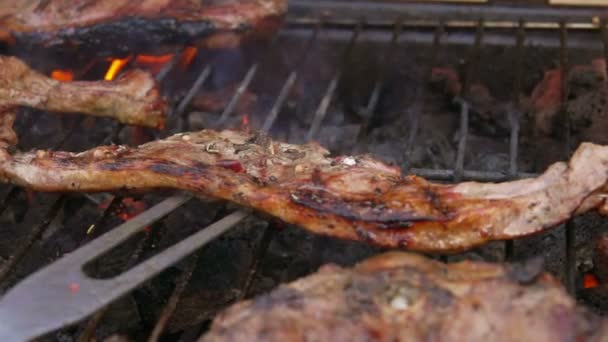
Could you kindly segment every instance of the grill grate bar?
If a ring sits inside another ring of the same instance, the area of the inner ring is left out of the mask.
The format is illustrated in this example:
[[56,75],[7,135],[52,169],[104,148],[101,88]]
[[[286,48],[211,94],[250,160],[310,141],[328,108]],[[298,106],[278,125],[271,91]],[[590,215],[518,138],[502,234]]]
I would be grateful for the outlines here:
[[316,24],[311,36],[305,45],[302,52],[303,54],[301,60],[293,66],[294,68],[289,75],[282,87],[271,109],[262,126],[261,131],[265,133],[269,132],[278,117],[279,113],[297,80],[298,76],[298,70],[305,64],[310,52],[317,41],[318,35],[323,25],[323,21],[318,21],[317,26]]
[[362,30],[363,23],[359,22],[354,29],[348,44],[343,54],[342,62],[333,76],[315,113],[311,126],[306,135],[306,141],[311,141],[316,135],[327,113],[330,104],[338,84],[341,78],[344,68],[348,63],[351,54],[356,44]]
[[459,101],[461,106],[460,119],[460,123],[459,128],[460,134],[458,144],[457,155],[453,174],[453,178],[454,182],[459,182],[462,180],[464,167],[464,159],[465,155],[469,124],[469,106],[468,102],[464,101]]
[[471,81],[474,71],[476,71],[483,39],[484,32],[484,27],[483,20],[479,20],[477,26],[474,45],[464,67],[464,74],[462,78],[462,99],[457,99],[461,107],[460,120],[460,125],[459,129],[460,133],[454,172],[454,182],[458,182],[462,180],[462,176],[464,167],[464,160],[466,151],[469,122],[470,106],[467,100],[470,94]]
[[175,53],[171,60],[165,64],[163,66],[160,70],[155,76],[155,80],[160,83],[169,73],[175,66],[180,59],[185,50],[185,47],[180,47]]
[[364,109],[362,115],[364,119],[359,132],[358,139],[359,143],[364,140],[372,127],[375,113],[378,105],[381,93],[384,87],[388,65],[392,64],[397,47],[399,44],[399,38],[401,35],[403,28],[402,21],[399,20],[394,23],[392,37],[388,48],[383,58],[383,62],[381,70],[379,72],[380,74],[376,80],[371,94],[368,100],[367,106]]
[[[568,29],[565,22],[560,22],[560,61],[561,83],[560,111],[564,122],[565,152],[567,158],[571,152],[571,124],[570,117],[566,108],[566,104],[568,93],[567,75],[569,71],[568,49]],[[564,261],[565,286],[570,294],[576,297],[576,264],[575,241],[575,222],[571,219],[565,223],[565,263]]]
[[155,342],[159,340],[169,320],[176,308],[181,296],[185,290],[196,267],[198,259],[198,254],[194,254],[188,258],[185,268],[177,279],[175,287],[169,299],[163,309],[148,339],[149,342]]
[[66,198],[66,196],[62,195],[57,198],[50,208],[43,221],[32,229],[30,231],[24,242],[23,241],[12,254],[8,262],[0,270],[0,284],[2,284],[2,290],[6,290],[7,282],[6,281],[16,266],[23,258],[34,244],[37,241],[42,238],[43,235],[46,230],[55,219],[62,208]]
[[519,99],[522,89],[523,66],[525,50],[525,42],[526,38],[525,23],[520,20],[516,34],[516,69],[512,99],[512,104],[508,114],[511,129],[509,155],[509,173],[511,177],[516,177],[518,170],[518,155],[520,123],[520,112],[521,104]]
[[268,133],[272,127],[278,116],[279,112],[282,108],[292,88],[296,82],[297,78],[297,71],[292,71],[286,81],[282,87],[276,100],[269,114],[263,124],[261,131],[265,133]]
[[311,0],[290,0],[290,11],[296,18],[311,18],[326,13],[331,13],[333,18],[337,19],[346,20],[356,17],[364,12],[369,22],[376,22],[385,23],[399,18],[419,20],[423,19],[430,20],[453,20],[458,17],[458,21],[483,19],[502,22],[513,18],[522,19],[532,23],[535,22],[541,24],[558,22],[562,20],[568,20],[572,22],[589,23],[591,19],[601,13],[597,8],[566,8],[526,6],[524,1],[519,1],[517,6],[502,4],[481,4],[477,5],[469,4],[465,6],[461,4],[431,3],[426,2],[412,3],[405,6],[400,1],[348,1],[320,0],[314,1],[314,6],[310,6]]
[[[424,75],[425,76],[423,87],[419,88],[416,98],[418,99],[417,103],[421,103],[424,105],[429,94],[428,90],[424,85],[429,84],[432,77],[433,68],[436,66],[442,44],[442,38],[445,32],[445,23],[441,20],[437,25],[434,32],[433,39],[430,61]],[[420,119],[420,112],[421,108],[413,108],[410,113],[411,122],[405,149],[406,164],[402,172],[411,172],[410,167],[409,158],[417,136]]]
[[235,300],[239,301],[249,295],[253,281],[258,273],[261,260],[263,260],[274,237],[277,229],[272,221],[265,229],[259,242],[255,246],[253,254],[253,258],[250,264],[239,289],[238,290],[238,294]]
[[177,117],[181,117],[184,113],[187,107],[190,103],[194,97],[199,91],[211,73],[211,66],[207,65],[202,71],[197,78],[191,87],[188,91],[186,95],[179,104],[174,113],[171,113],[171,115]]
[[600,21],[600,31],[603,48],[605,65],[606,69],[606,74],[608,77],[608,34],[607,23],[608,25],[606,18],[602,18]]
[[216,126],[220,127],[226,123],[231,116],[235,110],[238,103],[241,97],[248,88],[256,74],[259,66],[259,64],[255,62],[249,69],[226,107],[223,111],[220,117],[216,123]]
[[[510,107],[507,113],[511,129],[509,143],[509,176],[512,180],[517,178],[518,166],[519,137],[520,127],[520,112],[521,104],[519,99],[522,89],[523,62],[524,60],[526,35],[525,26],[525,21],[520,21],[516,31],[516,70],[514,82],[514,88]],[[504,260],[508,261],[512,259],[514,255],[514,242],[510,240],[505,242],[504,251]]]
[[[248,88],[256,75],[260,65],[261,65],[260,61],[258,61],[251,65],[244,77],[239,86],[231,98],[228,104],[224,109],[220,117],[215,124],[216,127],[224,127],[230,118],[234,113],[237,107],[238,102],[243,94]],[[269,50],[270,52],[277,45],[279,40],[281,36],[277,35],[272,39]]]

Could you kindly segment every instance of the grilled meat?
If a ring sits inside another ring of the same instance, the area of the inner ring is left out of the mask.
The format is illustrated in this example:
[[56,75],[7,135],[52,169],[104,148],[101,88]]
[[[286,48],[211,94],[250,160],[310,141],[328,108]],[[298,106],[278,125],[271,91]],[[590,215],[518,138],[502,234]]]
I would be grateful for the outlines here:
[[[13,108],[17,106],[27,106],[44,110],[60,112],[78,112],[101,117],[110,117],[127,124],[155,127],[161,127],[164,123],[164,116],[168,108],[165,100],[161,97],[156,83],[149,73],[139,70],[128,71],[114,81],[89,81],[61,82],[50,78],[32,69],[16,57],[0,57],[0,111],[13,113]],[[12,121],[2,127],[10,128]]]
[[0,8],[0,40],[14,42],[21,48],[31,47],[90,48],[99,54],[113,54],[120,52],[149,50],[157,52],[159,47],[165,46],[191,44],[213,48],[232,47],[249,38],[268,37],[277,30],[287,7],[287,0],[213,0],[209,1],[191,0],[147,0],[143,1],[113,0],[16,0],[10,2],[6,1]]
[[447,265],[418,255],[394,252],[373,257],[349,269],[331,265],[324,266],[315,274],[282,286],[268,294],[236,304],[215,318],[210,330],[200,341],[462,341],[600,341],[608,338],[608,322],[581,309],[552,276],[535,270],[528,265],[503,265],[467,261]]
[[357,240],[384,246],[426,251],[457,252],[494,240],[510,239],[539,232],[559,224],[574,215],[596,209],[601,213],[608,214],[608,147],[586,143],[581,145],[569,162],[555,163],[542,175],[537,178],[494,184],[467,182],[455,185],[435,184],[415,176],[402,176],[399,169],[368,157],[328,157],[328,151],[315,143],[296,145],[273,141],[265,136],[245,132],[204,130],[196,133],[180,134],[132,148],[124,146],[102,146],[80,153],[41,151],[0,156],[0,177],[6,181],[41,191],[75,191],[90,192],[129,189],[177,188],[251,207],[316,233],[344,239]]

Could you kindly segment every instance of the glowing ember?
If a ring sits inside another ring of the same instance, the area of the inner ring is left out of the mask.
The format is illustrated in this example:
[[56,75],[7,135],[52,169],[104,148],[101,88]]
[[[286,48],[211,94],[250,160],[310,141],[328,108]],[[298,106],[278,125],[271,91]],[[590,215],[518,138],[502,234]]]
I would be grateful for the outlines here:
[[241,126],[242,130],[247,131],[249,131],[249,122],[250,122],[249,118],[249,114],[244,114],[242,117],[241,122]]
[[131,57],[126,57],[128,58],[118,59],[113,59],[104,77],[105,80],[109,81],[113,80],[126,64],[130,61]]
[[61,81],[68,82],[73,80],[74,76],[72,72],[67,70],[53,70],[51,73],[51,78]]
[[592,274],[588,273],[586,274],[584,274],[583,281],[583,285],[585,289],[592,288],[599,286],[599,282],[596,276]]
[[[147,209],[145,202],[136,200],[132,198],[123,198],[120,204],[120,208],[114,214],[123,221],[127,221],[135,217]],[[111,201],[107,201],[99,204],[98,207],[101,209],[107,209]],[[149,231],[151,227],[145,227],[144,230]]]
[[180,58],[180,66],[185,67],[189,66],[194,58],[196,57],[197,53],[197,48],[193,47],[187,47],[182,54]]
[[135,200],[132,198],[126,198],[122,200],[124,208],[117,216],[123,220],[127,221],[138,215],[146,209],[146,205],[144,202]]
[[174,55],[172,54],[168,54],[164,55],[160,55],[158,56],[150,55],[138,55],[135,60],[137,64],[164,64],[168,62],[172,59]]
[[139,66],[143,66],[149,71],[154,74],[158,73],[165,64],[171,61],[175,54],[167,54],[165,55],[138,55],[135,59],[135,63]]

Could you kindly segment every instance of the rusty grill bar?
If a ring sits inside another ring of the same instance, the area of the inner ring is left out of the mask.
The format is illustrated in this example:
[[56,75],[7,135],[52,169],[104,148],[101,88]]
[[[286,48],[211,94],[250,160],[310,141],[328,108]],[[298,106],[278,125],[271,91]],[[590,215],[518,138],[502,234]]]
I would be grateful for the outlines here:
[[[343,75],[348,61],[367,28],[378,26],[393,29],[392,39],[387,44],[385,60],[391,62],[393,51],[398,48],[404,33],[420,24],[408,25],[407,20],[424,20],[424,25],[432,25],[435,29],[432,38],[433,50],[428,69],[424,73],[430,77],[432,67],[436,65],[438,52],[443,47],[446,28],[450,26],[449,18],[469,19],[475,22],[475,37],[465,64],[462,98],[456,99],[461,107],[458,147],[453,169],[432,169],[408,168],[408,171],[431,180],[458,182],[464,180],[487,181],[498,181],[535,176],[518,170],[521,105],[518,96],[522,87],[523,61],[527,43],[528,28],[545,24],[559,35],[560,47],[560,64],[564,76],[568,69],[568,32],[573,23],[587,23],[597,16],[597,11],[577,9],[564,18],[563,12],[553,9],[541,11],[523,11],[513,8],[484,8],[480,6],[467,7],[438,5],[410,5],[405,12],[401,6],[389,4],[373,5],[362,3],[344,5],[340,2],[322,1],[311,7],[306,2],[293,1],[294,15],[289,18],[287,31],[293,28],[308,30],[310,37],[304,46],[302,60],[294,64],[287,75],[261,128],[264,132],[269,132],[280,115],[289,94],[298,81],[299,66],[306,63],[308,56],[325,28],[345,30],[350,37],[342,55],[342,61],[327,84],[318,84],[325,90],[315,112],[313,121],[306,135],[306,140],[312,140],[318,134]],[[503,172],[489,172],[464,169],[464,157],[467,146],[471,104],[467,99],[470,81],[475,74],[486,32],[486,27],[496,25],[492,21],[504,21],[506,16],[513,19],[510,27],[516,43],[512,46],[517,52],[513,82],[512,106],[508,112],[510,125],[509,144],[509,168]],[[56,217],[63,205],[66,197],[62,194],[53,203],[43,221],[31,230],[29,238],[16,248],[11,260],[0,269],[0,286],[5,289],[10,280],[8,276],[32,245],[40,240],[45,230]],[[159,339],[185,288],[195,267],[197,259],[196,254],[188,259],[186,268],[178,280],[149,337],[150,342]],[[258,74],[261,64],[258,60],[247,69],[234,93],[215,124],[216,127],[225,127],[235,112],[239,100]],[[272,225],[267,228],[256,246],[254,256],[244,282],[240,286],[238,299],[246,296],[275,231]],[[569,221],[566,225],[566,260],[564,264],[567,288],[575,294],[576,267],[574,253],[574,221]],[[193,98],[213,72],[213,65],[205,65],[185,96],[171,114],[174,119],[184,114]],[[372,120],[383,85],[383,73],[376,80],[365,110],[365,120]],[[105,311],[102,309],[91,318],[81,332],[79,340],[86,341],[91,338]],[[603,17],[600,25],[583,26],[583,29],[598,30],[598,41],[603,44],[605,58],[608,62],[608,34]],[[100,226],[121,201],[123,197],[115,196],[110,204],[101,214],[91,229]],[[0,215],[4,212],[21,190],[13,186],[0,204]],[[415,109],[405,154],[416,141],[418,114]],[[182,51],[178,51],[172,61],[166,64],[157,77],[161,81],[176,64]],[[142,239],[138,249],[133,252],[130,264],[137,264],[146,240]],[[505,247],[505,259],[511,259],[515,245],[509,240]],[[118,124],[106,141],[117,141],[122,125]],[[570,154],[570,128],[567,126],[565,151]],[[75,124],[60,141],[56,148],[60,148],[70,134],[74,132]],[[361,8],[356,7],[363,7],[367,12],[366,18],[353,20],[344,18],[358,18]],[[335,18],[322,15],[338,11],[343,18]],[[565,101],[566,89],[562,89],[562,101]],[[422,89],[417,96],[429,96]],[[174,210],[184,203],[176,203]],[[364,123],[361,133],[368,128]]]

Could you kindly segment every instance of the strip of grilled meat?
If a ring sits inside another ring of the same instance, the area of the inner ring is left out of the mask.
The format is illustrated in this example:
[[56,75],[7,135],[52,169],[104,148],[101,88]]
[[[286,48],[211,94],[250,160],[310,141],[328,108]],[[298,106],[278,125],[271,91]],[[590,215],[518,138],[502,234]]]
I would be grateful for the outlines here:
[[551,275],[534,270],[532,265],[504,265],[466,261],[448,265],[412,254],[394,252],[373,257],[351,268],[344,268],[332,265],[323,266],[317,273],[278,288],[268,294],[236,304],[215,318],[210,330],[200,341],[405,341],[601,341],[608,338],[608,322],[581,309]]
[[128,71],[114,81],[87,81],[61,82],[48,77],[32,69],[18,58],[0,56],[0,109],[4,112],[12,112],[15,106],[26,106],[44,110],[59,112],[77,112],[95,116],[113,118],[123,123],[128,124],[155,127],[160,127],[164,125],[164,117],[168,107],[165,101],[161,96],[156,83],[150,74],[141,70]]
[[21,48],[33,47],[90,48],[101,54],[114,54],[118,52],[151,50],[157,52],[160,47],[165,46],[191,44],[213,48],[232,47],[238,44],[244,39],[267,37],[276,31],[281,23],[281,19],[287,8],[287,0],[149,0],[141,1],[119,0],[15,0],[0,6],[0,40],[13,42]]
[[344,239],[357,240],[384,246],[426,251],[457,252],[494,240],[510,239],[539,232],[559,224],[574,215],[595,209],[608,215],[608,147],[586,143],[581,145],[569,162],[555,163],[542,175],[537,178],[494,184],[467,182],[455,185],[435,184],[415,176],[402,176],[399,169],[368,157],[328,157],[328,151],[315,143],[296,145],[273,141],[265,136],[231,130],[221,131],[204,130],[196,133],[180,134],[132,148],[124,146],[102,146],[80,153],[42,151],[0,156],[0,178],[39,191],[106,191],[129,189],[177,188],[251,207],[316,233]]

